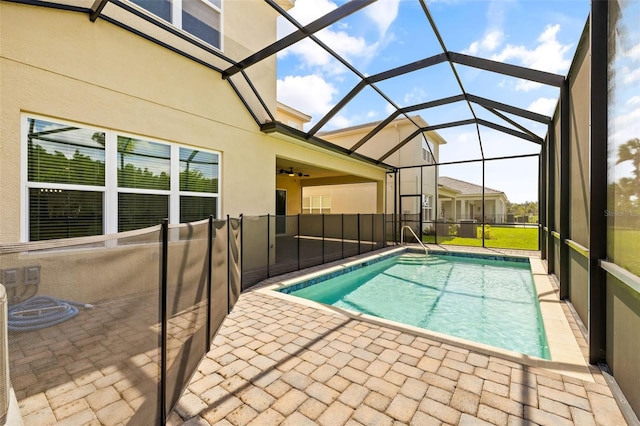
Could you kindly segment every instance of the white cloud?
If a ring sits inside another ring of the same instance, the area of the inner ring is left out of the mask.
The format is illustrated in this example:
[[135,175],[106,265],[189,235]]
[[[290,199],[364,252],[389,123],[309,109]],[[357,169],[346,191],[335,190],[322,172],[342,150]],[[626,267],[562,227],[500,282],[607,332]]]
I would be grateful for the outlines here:
[[333,128],[340,129],[350,127],[352,124],[352,120],[349,119],[343,115],[337,114],[339,115],[334,116],[327,124],[327,128],[328,128],[335,129]]
[[558,73],[566,72],[570,65],[570,58],[565,57],[572,45],[564,45],[559,42],[556,37],[560,29],[560,24],[548,25],[543,32],[537,39],[539,43],[534,49],[528,49],[523,45],[516,46],[509,44],[499,53],[493,56],[491,59],[502,62],[511,59],[517,60],[526,67],[549,72]]
[[614,129],[619,129],[636,128],[639,126],[634,126],[640,119],[640,109],[636,109],[626,114],[620,115],[613,117]]
[[396,108],[392,105],[388,103],[387,104],[385,107],[385,112],[388,114],[386,115],[390,115],[396,111]]
[[487,31],[482,39],[477,41],[472,42],[469,47],[461,52],[473,55],[478,55],[479,53],[486,52],[490,53],[496,50],[503,42],[504,38],[504,34],[501,30],[497,29],[492,29],[494,30]]
[[520,80],[515,84],[515,89],[518,91],[528,92],[535,89],[539,88],[544,86],[542,84],[526,80]]
[[640,105],[640,96],[634,96],[627,100],[626,105],[630,106],[639,105]]
[[333,107],[333,97],[339,92],[332,84],[327,82],[321,77],[317,75],[307,75],[305,76],[288,76],[281,80],[277,80],[277,86],[278,100],[283,103],[307,114],[317,117],[325,114]]
[[[341,56],[350,61],[356,58],[371,58],[379,46],[378,42],[369,44],[363,37],[353,36],[347,33],[349,26],[343,22],[339,22],[335,30],[329,27],[317,32],[315,36],[330,47]],[[305,38],[286,49],[278,53],[279,59],[291,54],[297,55],[301,61],[300,67],[304,69],[318,67],[323,71],[338,75],[346,71],[331,55],[309,38]],[[297,0],[295,7],[290,10],[290,14],[301,24],[305,25],[321,17],[338,7],[335,3],[325,0]],[[278,39],[282,38],[294,30],[294,26],[282,18],[278,18]]]
[[503,29],[507,10],[515,2],[510,0],[491,0],[488,5],[486,15],[488,23],[487,28],[482,38],[471,43],[467,49],[464,49],[462,53],[477,55],[481,53],[490,53],[494,51],[503,44],[505,37]]
[[[492,56],[491,59],[502,62],[510,60],[515,60],[524,66],[530,68],[553,73],[564,74],[568,70],[571,60],[565,56],[571,48],[571,44],[563,45],[557,39],[557,35],[560,30],[560,24],[548,25],[543,32],[537,39],[539,43],[535,48],[531,49],[521,45],[518,46],[507,44],[502,51]],[[516,85],[516,90],[523,91],[528,91],[542,86],[538,83],[521,80]]]
[[405,94],[403,98],[404,105],[412,105],[420,103],[427,99],[427,94],[423,88],[419,87],[414,87],[411,91]]
[[297,0],[294,7],[289,11],[290,15],[302,25],[306,25],[314,21],[332,11],[338,7],[336,3],[328,0]]
[[638,68],[632,71],[627,67],[623,67],[622,70],[623,75],[624,75],[623,79],[623,83],[625,84],[629,84],[634,83],[638,81],[640,81],[640,68]]
[[374,23],[377,27],[381,38],[384,37],[389,27],[398,16],[399,0],[379,0],[365,8],[365,13]]
[[640,44],[637,44],[624,53],[626,54],[624,55],[634,60],[640,60]]
[[328,29],[318,32],[318,38],[324,42],[341,56],[347,59],[351,59],[359,57],[365,58],[369,58],[374,54],[378,47],[378,42],[367,44],[367,41],[362,37],[354,37],[343,31],[336,32]]
[[533,112],[536,112],[548,116],[552,116],[557,104],[557,99],[541,97],[530,104],[527,109]]

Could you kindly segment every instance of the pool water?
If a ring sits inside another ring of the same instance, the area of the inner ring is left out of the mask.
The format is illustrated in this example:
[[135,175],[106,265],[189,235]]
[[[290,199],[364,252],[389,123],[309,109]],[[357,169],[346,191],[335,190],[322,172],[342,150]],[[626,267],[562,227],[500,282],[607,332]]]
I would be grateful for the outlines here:
[[293,295],[326,304],[383,318],[410,325],[546,359],[550,358],[529,263],[431,254],[427,257],[414,254],[402,254],[294,291],[286,291]]

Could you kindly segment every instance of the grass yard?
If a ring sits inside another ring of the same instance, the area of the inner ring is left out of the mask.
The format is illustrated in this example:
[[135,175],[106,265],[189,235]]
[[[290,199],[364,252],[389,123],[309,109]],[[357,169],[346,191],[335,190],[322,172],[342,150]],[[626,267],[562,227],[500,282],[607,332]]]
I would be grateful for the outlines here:
[[640,253],[640,232],[636,230],[619,229],[615,230],[609,227],[609,238],[613,240],[613,261],[618,265],[637,275],[640,275],[640,258],[637,253]]
[[[485,247],[494,248],[503,248],[532,250],[538,250],[538,228],[530,227],[502,227],[490,226],[490,239],[485,238]],[[438,244],[449,245],[472,246],[482,247],[482,240],[481,236],[482,228],[480,225],[477,230],[477,238],[464,238],[456,236],[438,236]],[[431,235],[423,235],[423,242],[435,244],[435,236]]]

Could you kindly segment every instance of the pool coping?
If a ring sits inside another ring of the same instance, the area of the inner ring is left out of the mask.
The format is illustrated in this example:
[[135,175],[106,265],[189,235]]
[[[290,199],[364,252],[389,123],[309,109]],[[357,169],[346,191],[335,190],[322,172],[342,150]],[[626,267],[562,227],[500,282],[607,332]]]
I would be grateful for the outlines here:
[[[558,373],[594,383],[590,370],[562,308],[558,290],[553,286],[552,279],[546,272],[542,260],[533,256],[503,255],[507,258],[521,258],[529,260],[551,356],[551,360],[544,359],[440,333],[361,313],[323,304],[284,293],[277,290],[326,275],[345,273],[364,263],[372,263],[406,251],[408,246],[380,250],[374,254],[367,254],[345,260],[311,271],[300,271],[294,276],[286,275],[251,290],[303,305],[406,332],[488,355],[498,357],[532,367],[544,368]],[[462,251],[445,251],[449,255],[460,252],[463,256],[482,257],[483,253],[473,252],[466,252]],[[435,252],[440,250],[429,250]]]

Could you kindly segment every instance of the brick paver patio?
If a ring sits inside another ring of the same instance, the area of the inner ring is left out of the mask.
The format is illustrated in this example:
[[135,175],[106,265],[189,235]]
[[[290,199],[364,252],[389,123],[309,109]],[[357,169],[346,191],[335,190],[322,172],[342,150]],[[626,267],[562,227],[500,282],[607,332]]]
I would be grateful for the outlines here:
[[[622,425],[626,423],[598,367],[589,367],[592,380],[586,380],[467,349],[431,338],[361,320],[256,291],[242,294],[233,311],[225,321],[211,348],[169,419],[170,425],[355,425],[438,425],[442,424],[481,425],[488,424],[509,425],[530,424],[553,425]],[[574,320],[570,319],[581,349],[586,347]]]
[[[579,353],[586,354],[587,346],[567,304],[561,304],[575,339],[580,364],[562,361],[550,369],[530,360],[522,362],[468,345],[458,344],[428,332],[421,333],[352,316],[289,296],[275,295],[263,288],[242,294],[169,418],[168,425],[278,425],[328,425],[533,424],[622,425],[626,423],[599,368],[586,366]],[[145,425],[157,391],[158,355],[157,311],[140,309],[143,300],[127,298],[100,304],[71,321],[44,330],[10,335],[12,381],[25,425]],[[171,361],[182,341],[200,324],[202,306],[193,306],[170,319]],[[279,282],[279,277],[263,284]]]

